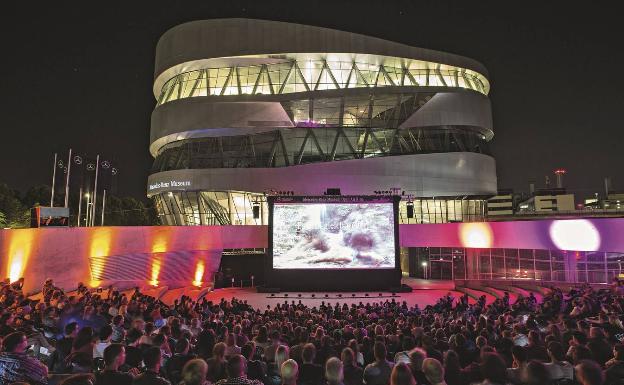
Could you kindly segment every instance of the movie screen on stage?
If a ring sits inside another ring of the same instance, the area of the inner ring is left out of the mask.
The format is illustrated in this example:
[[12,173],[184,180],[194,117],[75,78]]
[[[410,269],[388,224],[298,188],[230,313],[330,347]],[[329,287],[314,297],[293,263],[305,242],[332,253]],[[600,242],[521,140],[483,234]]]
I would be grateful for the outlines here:
[[274,200],[272,211],[272,268],[278,269],[396,269],[396,237],[394,200],[384,197],[336,197],[332,198],[320,197],[298,198]]

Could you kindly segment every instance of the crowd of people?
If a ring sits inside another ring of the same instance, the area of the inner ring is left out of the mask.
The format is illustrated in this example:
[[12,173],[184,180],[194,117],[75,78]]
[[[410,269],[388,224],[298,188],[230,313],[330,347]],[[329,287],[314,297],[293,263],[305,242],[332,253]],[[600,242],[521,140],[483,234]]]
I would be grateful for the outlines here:
[[485,296],[471,302],[466,294],[456,299],[449,293],[434,305],[422,308],[395,299],[368,303],[323,303],[317,307],[310,307],[301,302],[287,301],[265,309],[255,309],[243,300],[213,302],[181,297],[170,306],[137,290],[127,296],[111,287],[93,292],[80,283],[76,292],[66,293],[47,279],[40,300],[29,300],[22,292],[23,281],[0,284],[0,384],[46,384],[61,380],[64,385],[150,384],[159,385],[444,385],[551,385],[624,385],[624,339],[622,282],[613,288],[596,290],[586,285],[565,292],[555,286],[539,300],[533,295],[512,300],[508,293],[487,306]]

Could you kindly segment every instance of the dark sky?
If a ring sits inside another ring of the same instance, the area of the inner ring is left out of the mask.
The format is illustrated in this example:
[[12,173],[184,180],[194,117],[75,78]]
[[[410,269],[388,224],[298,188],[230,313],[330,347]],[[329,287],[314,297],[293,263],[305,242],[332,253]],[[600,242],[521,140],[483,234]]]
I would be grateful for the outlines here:
[[146,179],[152,159],[148,152],[150,116],[155,104],[152,87],[155,48],[158,38],[168,29],[185,21],[227,17],[250,17],[315,25],[370,35],[411,45],[464,55],[482,62],[489,70],[495,134],[492,145],[497,164],[499,187],[527,191],[530,178],[542,185],[546,174],[559,167],[568,169],[565,185],[576,194],[587,195],[602,190],[603,176],[612,176],[614,188],[624,189],[624,130],[621,117],[624,112],[624,31],[620,14],[608,1],[602,6],[587,1],[584,8],[574,8],[570,2],[517,2],[517,8],[504,1],[419,2],[415,1],[256,1],[169,1],[165,3],[126,1],[124,5],[106,1],[107,7],[93,7],[92,2],[49,2],[48,6],[25,1],[23,5],[3,5],[3,20],[0,26],[2,53],[2,72],[0,108],[0,182],[22,190],[32,185],[50,183],[52,158],[55,151],[64,152],[69,148],[114,159],[120,167],[118,194],[144,198]]

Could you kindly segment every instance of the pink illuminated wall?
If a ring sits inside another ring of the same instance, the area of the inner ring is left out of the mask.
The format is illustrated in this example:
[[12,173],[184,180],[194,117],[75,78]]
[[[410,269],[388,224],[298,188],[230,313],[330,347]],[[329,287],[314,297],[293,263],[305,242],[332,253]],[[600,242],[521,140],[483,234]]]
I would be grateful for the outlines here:
[[[80,281],[93,286],[118,281],[148,284],[200,284],[210,283],[212,275],[219,266],[222,248],[266,248],[268,239],[268,228],[264,226],[196,226],[180,227],[156,226],[152,227],[112,227],[44,229],[0,230],[0,277],[10,277],[13,281],[25,275],[27,291],[38,289],[44,280],[50,276],[62,287],[73,289]],[[624,252],[624,219],[616,218],[584,219],[405,225],[400,225],[400,244],[404,247],[457,247],[480,248],[559,249],[566,250]]]

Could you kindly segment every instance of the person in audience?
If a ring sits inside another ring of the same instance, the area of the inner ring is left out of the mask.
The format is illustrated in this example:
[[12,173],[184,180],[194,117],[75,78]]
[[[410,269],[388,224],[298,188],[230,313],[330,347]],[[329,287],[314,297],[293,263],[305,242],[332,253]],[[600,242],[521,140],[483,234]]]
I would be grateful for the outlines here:
[[393,367],[393,363],[387,360],[387,351],[386,346],[383,342],[377,341],[374,345],[374,353],[375,361],[366,366],[363,375],[363,383],[367,385],[385,385],[389,382],[391,373]]
[[507,373],[505,369],[505,363],[503,359],[496,353],[485,353],[482,358],[481,367],[481,372],[484,379],[479,385],[507,385]]
[[595,361],[591,360],[582,360],[575,368],[577,381],[582,385],[604,385],[604,374],[601,368]]
[[525,347],[519,346],[514,346],[512,349],[513,364],[512,368],[507,369],[507,376],[510,382],[514,384],[519,385],[526,381],[527,377],[526,370],[527,370],[528,360],[527,351]]
[[303,363],[299,369],[298,380],[299,385],[312,385],[321,384],[323,381],[323,367],[315,363],[316,352],[316,348],[314,344],[309,343],[304,346],[302,353],[302,357]]
[[613,357],[612,351],[613,349],[611,345],[607,342],[606,337],[602,328],[598,327],[591,327],[588,341],[587,346],[590,350],[594,359],[600,366],[604,366],[607,361]]
[[215,344],[213,350],[211,358],[207,360],[208,368],[207,380],[214,383],[220,380],[227,378],[226,367],[227,362],[225,356],[226,344],[222,342]]
[[111,344],[111,340],[113,332],[113,327],[110,325],[105,325],[100,329],[99,336],[99,341],[95,345],[93,349],[93,358],[102,358],[104,350]]
[[68,377],[61,381],[59,385],[95,385],[96,381],[94,375],[90,373],[85,373],[79,374],[72,375]]
[[249,341],[241,348],[241,355],[247,359],[247,378],[254,380],[258,380],[264,383],[266,381],[267,371],[267,366],[265,362],[261,360],[256,359],[255,355],[256,351],[256,346],[254,341]]
[[545,366],[542,362],[535,360],[531,360],[526,367],[526,378],[522,385],[543,385],[547,384],[551,381],[549,373]]
[[422,349],[418,348],[414,348],[409,353],[409,357],[410,361],[409,366],[417,384],[421,384],[430,385],[422,369],[422,365],[423,361],[427,358],[426,352]]
[[297,385],[298,375],[298,365],[296,361],[292,359],[288,359],[281,364],[280,371],[280,375],[282,380],[281,385]]
[[358,366],[355,360],[355,354],[351,348],[347,347],[348,348],[344,348],[341,354],[341,358],[343,365],[343,372],[344,378],[343,380],[345,385],[362,385],[363,377],[363,369]]
[[236,344],[237,340],[235,335],[232,333],[228,333],[226,339],[226,345],[225,356],[228,357],[235,355],[237,355],[241,353],[241,347],[240,347]]
[[611,360],[607,361],[605,365],[606,369],[605,371],[606,383],[609,384],[615,383],[619,380],[624,379],[624,344],[619,343],[614,346],[613,351],[613,357]]
[[241,355],[234,355],[228,359],[227,364],[227,378],[217,381],[215,385],[263,385],[261,381],[248,379],[246,373],[246,359]]
[[160,371],[162,360],[162,354],[160,348],[153,346],[145,351],[143,354],[143,360],[145,367],[145,371],[134,378],[133,385],[171,385],[171,382],[160,376]]
[[549,377],[551,381],[567,379],[565,380],[573,380],[574,374],[574,367],[570,363],[565,360],[565,353],[562,344],[556,341],[548,343],[548,354],[551,361],[545,364],[546,369],[549,373]]
[[325,365],[325,377],[327,385],[344,385],[344,378],[343,365],[341,360],[335,357],[330,357],[327,361]]
[[118,369],[125,363],[125,349],[123,345],[119,344],[110,344],[104,351],[104,359],[105,367],[101,373],[96,378],[96,385],[131,385],[135,376],[139,373],[136,368],[127,373],[122,372]]
[[77,336],[79,328],[77,322],[73,321],[66,324],[64,330],[64,336],[56,343],[56,349],[52,354],[49,362],[48,367],[51,372],[62,374],[70,372],[71,366],[66,361],[67,356],[71,353],[72,346],[74,341]]
[[189,340],[185,338],[182,338],[177,341],[175,348],[175,353],[167,362],[165,366],[165,371],[168,377],[174,385],[181,381],[181,376],[182,370],[186,363],[192,359],[196,358],[195,354],[190,353],[191,346]]
[[412,374],[411,370],[408,364],[401,362],[393,366],[391,374],[390,381],[390,385],[418,385]]
[[2,338],[2,344],[3,350],[0,354],[0,384],[10,384],[16,382],[25,382],[37,385],[47,384],[48,369],[43,363],[27,354],[28,340],[25,334],[21,332],[14,332]]
[[209,385],[210,383],[206,378],[208,371],[208,367],[207,362],[200,358],[190,360],[186,363],[182,371],[182,380],[179,385]]
[[423,361],[422,368],[424,373],[428,381],[432,385],[447,385],[445,381],[445,376],[444,369],[441,363],[437,359],[433,358],[427,358]]

